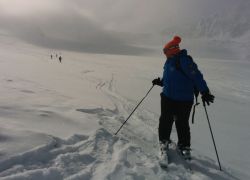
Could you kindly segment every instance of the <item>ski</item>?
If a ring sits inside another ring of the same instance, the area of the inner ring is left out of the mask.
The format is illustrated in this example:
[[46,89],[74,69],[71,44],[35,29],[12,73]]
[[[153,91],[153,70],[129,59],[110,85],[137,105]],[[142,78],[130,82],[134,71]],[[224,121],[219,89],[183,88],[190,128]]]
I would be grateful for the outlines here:
[[160,166],[163,170],[167,170],[168,168],[168,163],[166,163],[160,162],[160,164],[159,162]]
[[169,164],[171,160],[170,157],[172,153],[172,152],[175,148],[176,146],[174,142],[172,141],[166,145],[164,148],[164,145],[163,147],[161,143],[160,147],[161,145],[160,151],[161,149],[160,155],[160,159],[159,163],[161,167],[161,168],[166,170],[168,168],[168,164]]
[[173,157],[179,156],[177,157],[179,157],[177,161],[178,162],[182,164],[184,168],[185,168],[192,173],[193,173],[191,162],[192,162],[192,158],[190,152],[191,151],[184,152],[184,153],[178,148],[176,143],[172,141],[169,143],[167,148],[165,149],[161,147],[159,164],[162,169],[167,170],[170,163],[176,163]]
[[193,173],[191,162],[192,162],[192,158],[190,152],[190,150],[186,151],[184,151],[186,150],[182,151],[177,147],[176,149],[177,153],[183,161],[183,164],[186,169]]
[[167,169],[169,162],[169,160],[168,149],[165,149],[161,148],[160,156],[159,165],[162,167],[160,168]]
[[192,173],[194,172],[192,167],[192,163],[191,160],[185,160],[183,161],[187,164],[185,164],[186,169]]
[[170,158],[173,157],[179,156],[177,157],[179,157],[177,161],[177,163],[179,162],[180,164],[180,161],[184,168],[185,168],[192,173],[193,173],[192,167],[191,163],[192,159],[190,152],[190,149],[187,150],[189,151],[184,152],[179,149],[177,145],[173,140],[170,144],[169,144],[167,153],[168,157],[168,164],[171,163],[176,163],[174,158]]

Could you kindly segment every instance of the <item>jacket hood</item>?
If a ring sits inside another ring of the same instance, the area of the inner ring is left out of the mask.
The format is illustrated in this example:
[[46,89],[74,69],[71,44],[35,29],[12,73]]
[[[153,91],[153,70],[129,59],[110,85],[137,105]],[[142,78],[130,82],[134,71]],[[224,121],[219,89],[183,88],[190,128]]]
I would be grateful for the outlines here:
[[183,49],[177,54],[183,56],[187,56],[187,50],[185,49]]
[[179,56],[187,56],[187,50],[186,49],[182,49],[179,53],[174,56],[169,57],[166,59],[170,59],[175,58]]

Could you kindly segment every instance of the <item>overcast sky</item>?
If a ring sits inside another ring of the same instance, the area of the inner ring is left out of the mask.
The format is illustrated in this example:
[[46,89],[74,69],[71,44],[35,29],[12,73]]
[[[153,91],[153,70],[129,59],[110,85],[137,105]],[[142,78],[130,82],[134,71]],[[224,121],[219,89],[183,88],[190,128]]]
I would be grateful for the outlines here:
[[[21,39],[34,44],[44,46],[48,48],[75,50],[84,52],[101,53],[126,54],[139,54],[151,51],[147,47],[151,37],[160,37],[160,33],[165,29],[171,27],[179,26],[197,21],[216,12],[227,12],[231,7],[245,0],[0,0],[0,30],[8,33]],[[164,42],[164,36],[162,40],[155,38],[155,43],[159,42],[160,45]]]

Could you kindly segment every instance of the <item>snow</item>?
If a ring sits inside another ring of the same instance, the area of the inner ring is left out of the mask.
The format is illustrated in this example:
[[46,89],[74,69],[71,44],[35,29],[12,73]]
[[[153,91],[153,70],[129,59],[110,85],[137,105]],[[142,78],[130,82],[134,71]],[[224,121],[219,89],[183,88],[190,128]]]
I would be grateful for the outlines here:
[[[250,158],[247,156],[250,142],[249,123],[250,85],[249,81],[250,73],[250,65],[249,61],[210,59],[195,59],[207,80],[209,86],[216,99],[214,104],[207,107],[217,146],[222,165],[223,172],[219,171],[206,119],[202,105],[198,106],[194,125],[191,125],[192,137],[193,159],[191,163],[192,171],[188,170],[174,151],[171,157],[172,161],[166,171],[159,166],[159,152],[157,132],[160,109],[160,96],[161,88],[155,86],[148,96],[132,116],[117,136],[113,135],[150,88],[152,79],[161,75],[164,61],[164,57],[151,57],[91,54],[87,54],[64,51],[59,52],[64,57],[61,64],[56,58],[50,59],[51,53],[58,53],[57,49],[53,51],[22,43],[17,39],[4,35],[0,35],[0,79],[1,83],[0,92],[0,179],[7,180],[37,180],[44,179],[48,180],[117,179],[133,179],[137,180],[156,179],[186,179],[201,180],[214,179],[218,180],[241,179],[249,179]],[[175,128],[172,139],[176,140]]]

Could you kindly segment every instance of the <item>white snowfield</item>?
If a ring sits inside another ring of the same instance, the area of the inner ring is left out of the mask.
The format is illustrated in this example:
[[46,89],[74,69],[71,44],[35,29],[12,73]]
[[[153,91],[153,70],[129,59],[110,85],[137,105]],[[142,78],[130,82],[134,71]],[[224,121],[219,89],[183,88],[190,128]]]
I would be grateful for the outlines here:
[[[150,88],[152,79],[161,75],[164,61],[164,57],[144,57],[85,54],[61,51],[52,51],[21,43],[17,39],[0,35],[0,41],[0,162],[0,180],[59,180],[63,179],[72,180],[166,180],[189,179],[196,180],[245,180],[250,179],[250,160],[249,156],[250,132],[249,110],[250,100],[250,62],[203,59],[195,59],[203,73],[212,93],[216,96],[215,103],[207,108],[210,118],[222,166],[223,172],[219,171],[213,146],[202,104],[196,109],[195,124],[191,125],[192,137],[193,159],[190,165],[192,170],[187,167],[174,151],[170,157],[171,161],[167,170],[163,170],[159,165],[159,150],[157,132],[160,109],[160,87],[154,87],[148,96],[138,108],[118,135],[113,135]],[[62,55],[62,64],[55,58],[56,53]],[[175,128],[172,137],[176,141]],[[53,53],[53,60],[49,57]]]

